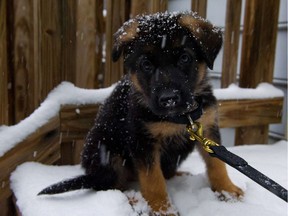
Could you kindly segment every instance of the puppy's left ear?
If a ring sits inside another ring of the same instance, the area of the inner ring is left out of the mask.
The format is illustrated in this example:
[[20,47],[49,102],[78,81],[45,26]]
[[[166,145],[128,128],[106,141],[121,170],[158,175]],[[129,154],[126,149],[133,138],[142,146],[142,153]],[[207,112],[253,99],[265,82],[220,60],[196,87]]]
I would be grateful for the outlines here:
[[213,67],[214,61],[221,48],[222,44],[222,32],[219,28],[214,26],[209,22],[201,17],[195,16],[191,14],[183,14],[179,17],[178,21],[181,26],[188,29],[191,33],[199,47],[202,53],[203,57],[206,62],[208,67],[213,70]]
[[125,52],[125,47],[134,40],[137,36],[138,22],[134,20],[132,20],[125,23],[124,24],[114,35],[114,43],[112,51],[112,58],[114,62],[118,60],[123,52]]

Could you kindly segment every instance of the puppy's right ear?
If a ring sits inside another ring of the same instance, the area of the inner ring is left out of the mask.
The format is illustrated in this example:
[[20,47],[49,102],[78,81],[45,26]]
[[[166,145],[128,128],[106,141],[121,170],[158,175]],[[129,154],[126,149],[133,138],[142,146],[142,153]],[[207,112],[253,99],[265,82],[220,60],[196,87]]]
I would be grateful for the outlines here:
[[114,62],[118,60],[123,52],[125,56],[125,47],[135,39],[138,35],[138,22],[135,20],[131,20],[127,22],[114,34],[114,43],[112,51],[112,58]]

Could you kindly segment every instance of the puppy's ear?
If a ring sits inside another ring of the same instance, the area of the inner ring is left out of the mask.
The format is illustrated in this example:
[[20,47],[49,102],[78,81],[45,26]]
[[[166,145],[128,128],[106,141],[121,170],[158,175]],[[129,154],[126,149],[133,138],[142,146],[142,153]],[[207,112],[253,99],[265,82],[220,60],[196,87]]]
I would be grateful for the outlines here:
[[222,32],[219,28],[214,26],[209,22],[201,17],[195,16],[191,14],[183,14],[179,17],[178,21],[181,26],[188,29],[191,33],[199,47],[206,62],[208,67],[213,70],[213,67],[214,61],[221,48],[222,44]]
[[138,27],[138,23],[136,20],[132,20],[127,22],[114,34],[114,43],[112,51],[112,58],[114,62],[118,60],[123,52],[125,51],[125,47],[130,43],[137,37]]

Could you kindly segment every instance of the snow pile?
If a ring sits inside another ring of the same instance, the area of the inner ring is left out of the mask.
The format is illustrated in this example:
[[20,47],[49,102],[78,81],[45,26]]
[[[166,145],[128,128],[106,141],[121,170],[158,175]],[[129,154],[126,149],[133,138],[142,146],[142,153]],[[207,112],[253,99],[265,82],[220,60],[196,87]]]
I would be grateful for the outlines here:
[[[51,196],[37,196],[37,193],[45,187],[51,184],[73,176],[79,175],[85,172],[78,166],[48,166],[32,162],[28,162],[18,167],[11,177],[11,186],[17,199],[17,204],[21,210],[23,216],[61,216],[65,215],[74,216],[88,216],[92,215],[119,216],[148,216],[149,212],[149,208],[139,191],[138,185],[131,185],[131,190],[127,191],[123,193],[117,190],[101,191],[82,190]],[[180,170],[194,174],[175,177],[167,182],[170,197],[182,216],[223,216],[227,215],[240,216],[246,215],[261,216],[282,216],[287,215],[287,203],[280,199],[234,169],[228,166],[229,174],[233,181],[245,191],[245,197],[240,201],[232,199],[227,202],[219,201],[216,194],[211,191],[209,185],[205,171],[204,164],[200,158],[198,152],[194,152],[189,157],[182,165]],[[283,186],[287,188],[287,141],[282,141],[272,145],[259,145],[234,147],[230,148],[232,152],[242,157],[252,166],[264,173]]]
[[232,84],[227,88],[220,89],[216,89],[213,91],[216,98],[221,100],[242,99],[264,99],[281,97],[285,96],[283,92],[272,85],[268,83],[260,83],[255,89],[249,88],[241,88],[234,84]]
[[[51,92],[43,103],[28,117],[16,125],[7,127],[8,126],[0,126],[0,157],[4,155],[8,151],[13,148],[16,144],[24,140],[24,139],[46,123],[53,117],[58,115],[61,105],[70,104],[79,105],[103,103],[105,99],[109,96],[114,89],[115,84],[108,88],[100,89],[85,89],[79,88],[68,82],[63,82]],[[218,89],[214,90],[215,96],[219,99],[225,100],[234,99],[246,99],[261,98],[263,99],[268,98],[283,97],[283,92],[272,85],[267,83],[262,83],[255,89],[246,89],[240,88],[235,85],[232,85],[225,89]]]

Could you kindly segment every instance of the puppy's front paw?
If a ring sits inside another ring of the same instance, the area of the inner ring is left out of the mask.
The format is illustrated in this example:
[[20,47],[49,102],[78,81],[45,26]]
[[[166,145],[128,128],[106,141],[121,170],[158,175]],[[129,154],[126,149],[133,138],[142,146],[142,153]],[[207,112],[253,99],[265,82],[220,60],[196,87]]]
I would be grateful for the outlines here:
[[217,192],[218,198],[222,201],[237,200],[241,200],[244,195],[244,194],[243,190],[238,187],[237,186],[233,184],[228,184],[230,185],[222,185],[222,187],[218,187],[218,188],[214,190]]
[[159,208],[159,210],[154,210],[152,215],[155,216],[180,216],[180,215],[177,210],[171,203],[168,203],[164,205]]

